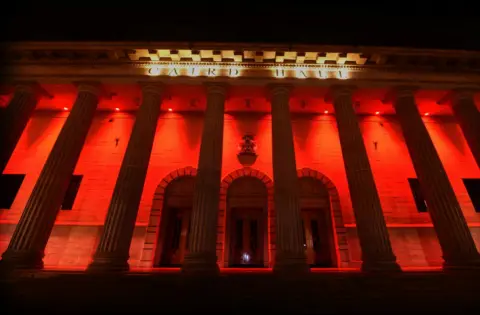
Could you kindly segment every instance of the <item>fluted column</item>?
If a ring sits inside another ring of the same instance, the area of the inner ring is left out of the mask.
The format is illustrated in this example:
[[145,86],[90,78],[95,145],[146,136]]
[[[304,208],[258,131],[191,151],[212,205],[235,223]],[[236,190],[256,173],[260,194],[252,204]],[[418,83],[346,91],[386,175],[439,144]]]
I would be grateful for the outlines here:
[[362,269],[366,271],[399,270],[391,245],[379,197],[363,139],[352,101],[353,88],[348,86],[334,86],[331,91],[344,163],[356,222],[358,236],[362,252]]
[[303,246],[302,225],[299,204],[298,177],[296,167],[294,144],[292,128],[290,116],[290,108],[289,104],[291,87],[284,85],[273,85],[269,87],[269,95],[271,102],[272,124],[272,149],[273,153],[272,157],[274,181],[274,198],[276,217],[276,253],[274,271],[282,273],[305,273],[309,271]]
[[123,271],[129,269],[128,260],[130,247],[143,188],[152,150],[162,98],[162,86],[144,85],[142,89],[143,101],[137,113],[136,118],[116,183],[108,211],[102,235],[92,263],[88,266],[88,271]]
[[11,239],[8,247],[2,257],[2,264],[14,268],[43,268],[43,261],[44,251],[67,188],[86,138],[90,126],[96,110],[100,94],[100,88],[93,84],[81,84],[78,88],[78,95],[71,111],[51,151],[31,194],[29,199]]
[[476,161],[478,167],[480,167],[480,113],[474,101],[474,91],[462,89],[452,91],[451,97],[451,103],[454,115],[461,128],[465,138]]
[[222,161],[224,122],[224,107],[226,95],[226,86],[215,84],[209,84],[206,86],[207,94],[207,105],[201,142],[198,169],[195,181],[195,188],[189,238],[189,251],[184,260],[182,267],[182,271],[186,273],[197,274],[214,274],[218,273],[218,269],[216,253],[217,215],[218,214]]
[[0,121],[0,174],[3,172],[26,126],[41,96],[46,94],[37,83],[24,83],[16,85],[13,97],[2,114]]
[[436,150],[420,115],[414,97],[415,89],[408,87],[399,87],[392,92],[393,102],[412,161],[423,193],[427,204],[428,210],[443,252],[444,268],[461,268],[469,266],[480,266],[480,258],[459,204]]

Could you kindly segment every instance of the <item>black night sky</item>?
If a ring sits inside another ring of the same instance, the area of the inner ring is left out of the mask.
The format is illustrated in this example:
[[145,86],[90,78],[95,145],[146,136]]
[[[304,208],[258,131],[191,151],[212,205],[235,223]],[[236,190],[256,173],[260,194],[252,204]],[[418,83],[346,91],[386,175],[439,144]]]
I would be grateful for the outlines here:
[[327,5],[320,1],[271,1],[266,4],[244,1],[224,1],[216,4],[212,1],[180,2],[176,7],[164,1],[126,1],[129,5],[120,6],[121,1],[108,1],[98,0],[96,4],[80,1],[66,1],[62,4],[49,4],[44,1],[20,1],[7,10],[1,10],[0,17],[1,28],[0,41],[30,40],[41,41],[78,41],[82,40],[103,41],[168,41],[191,42],[207,41],[232,42],[257,42],[291,44],[299,43],[335,45],[396,46],[426,48],[480,50],[480,21],[473,13],[478,10],[471,5],[462,5],[462,1],[440,3],[436,1],[429,2],[387,1],[367,5],[365,1],[359,1],[354,5],[346,1],[339,1],[337,6]]

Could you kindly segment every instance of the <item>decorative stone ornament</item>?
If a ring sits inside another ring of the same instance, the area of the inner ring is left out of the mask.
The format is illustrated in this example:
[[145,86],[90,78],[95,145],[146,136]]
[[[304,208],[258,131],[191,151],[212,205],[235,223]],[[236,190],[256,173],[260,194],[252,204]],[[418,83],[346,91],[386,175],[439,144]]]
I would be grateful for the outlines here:
[[256,153],[256,144],[254,140],[254,136],[252,135],[247,134],[242,137],[242,141],[239,146],[239,152],[237,155],[239,161],[244,167],[248,167],[253,165],[254,164],[256,160],[258,155]]

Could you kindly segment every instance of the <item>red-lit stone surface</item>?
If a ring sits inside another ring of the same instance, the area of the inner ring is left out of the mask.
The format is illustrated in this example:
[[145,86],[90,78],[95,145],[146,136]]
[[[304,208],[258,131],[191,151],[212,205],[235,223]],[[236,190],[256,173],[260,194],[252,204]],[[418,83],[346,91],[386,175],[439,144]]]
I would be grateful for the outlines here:
[[[117,94],[112,100],[101,102],[74,173],[84,176],[72,210],[60,211],[45,253],[45,265],[60,268],[86,268],[96,247],[134,120],[134,113],[140,101],[140,90],[134,86],[112,86],[107,87]],[[407,178],[416,176],[392,107],[381,102],[385,90],[359,90],[355,97],[360,126],[384,213],[394,252],[402,268],[440,266],[442,262],[441,252],[428,214],[417,212]],[[131,248],[130,264],[134,267],[144,266],[141,262],[154,195],[158,185],[172,171],[190,166],[197,167],[205,99],[201,87],[170,87],[170,98],[163,103],[141,201]],[[348,240],[350,267],[359,268],[361,255],[357,237],[333,108],[323,101],[326,90],[305,87],[294,91],[291,103],[292,120],[297,167],[315,170],[328,177],[336,187]],[[11,208],[0,210],[0,252],[4,251],[48,155],[69,112],[62,109],[72,107],[75,95],[75,87],[67,85],[44,85],[45,89],[55,97],[51,100],[42,100],[21,137],[5,170],[7,174],[27,174]],[[476,213],[461,178],[480,178],[480,173],[461,131],[448,106],[435,104],[446,91],[421,91],[417,97],[420,113],[431,113],[424,121],[458,199],[478,248],[480,247],[480,213]],[[272,150],[270,106],[261,87],[244,88],[236,86],[226,104],[222,174],[222,178],[242,167],[236,156],[241,137],[246,133],[253,133],[257,142],[258,159],[252,168],[272,178]],[[381,115],[374,115],[374,111],[380,111]],[[7,101],[10,95],[2,97]],[[248,107],[245,98],[250,99]]]

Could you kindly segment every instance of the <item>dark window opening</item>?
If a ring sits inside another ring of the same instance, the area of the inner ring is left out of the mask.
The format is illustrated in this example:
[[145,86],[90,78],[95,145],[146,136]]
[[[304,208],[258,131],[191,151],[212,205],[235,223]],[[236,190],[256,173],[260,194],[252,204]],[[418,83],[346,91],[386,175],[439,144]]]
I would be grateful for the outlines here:
[[173,234],[172,244],[171,248],[175,250],[179,250],[181,232],[182,226],[182,217],[178,216],[175,217],[175,218]]
[[302,227],[302,235],[303,245],[305,248],[306,244],[306,235],[304,222],[302,219],[301,223]]
[[189,220],[188,225],[186,238],[186,242],[185,249],[187,249],[188,251],[189,247],[189,241],[191,226],[190,222],[191,223]]
[[418,212],[427,212],[427,204],[425,200],[424,196],[421,190],[420,184],[417,178],[409,178],[408,181],[413,194],[416,206]]
[[83,175],[72,175],[69,185],[66,192],[61,206],[61,210],[71,210],[77,194]]
[[473,179],[463,179],[463,181],[473,205],[476,212],[480,213],[480,179],[475,179],[471,178]]
[[311,230],[313,243],[313,247],[315,251],[319,251],[320,249],[320,244],[319,239],[320,239],[317,220],[311,220],[310,222],[311,226]]
[[2,174],[0,177],[0,209],[10,209],[14,201],[22,183],[25,177],[25,174]]
[[236,223],[236,244],[236,248],[238,249],[242,249],[243,247],[243,220],[237,220]]
[[254,253],[255,252],[256,252],[258,240],[257,229],[258,229],[257,220],[251,220],[250,223],[250,247]]

